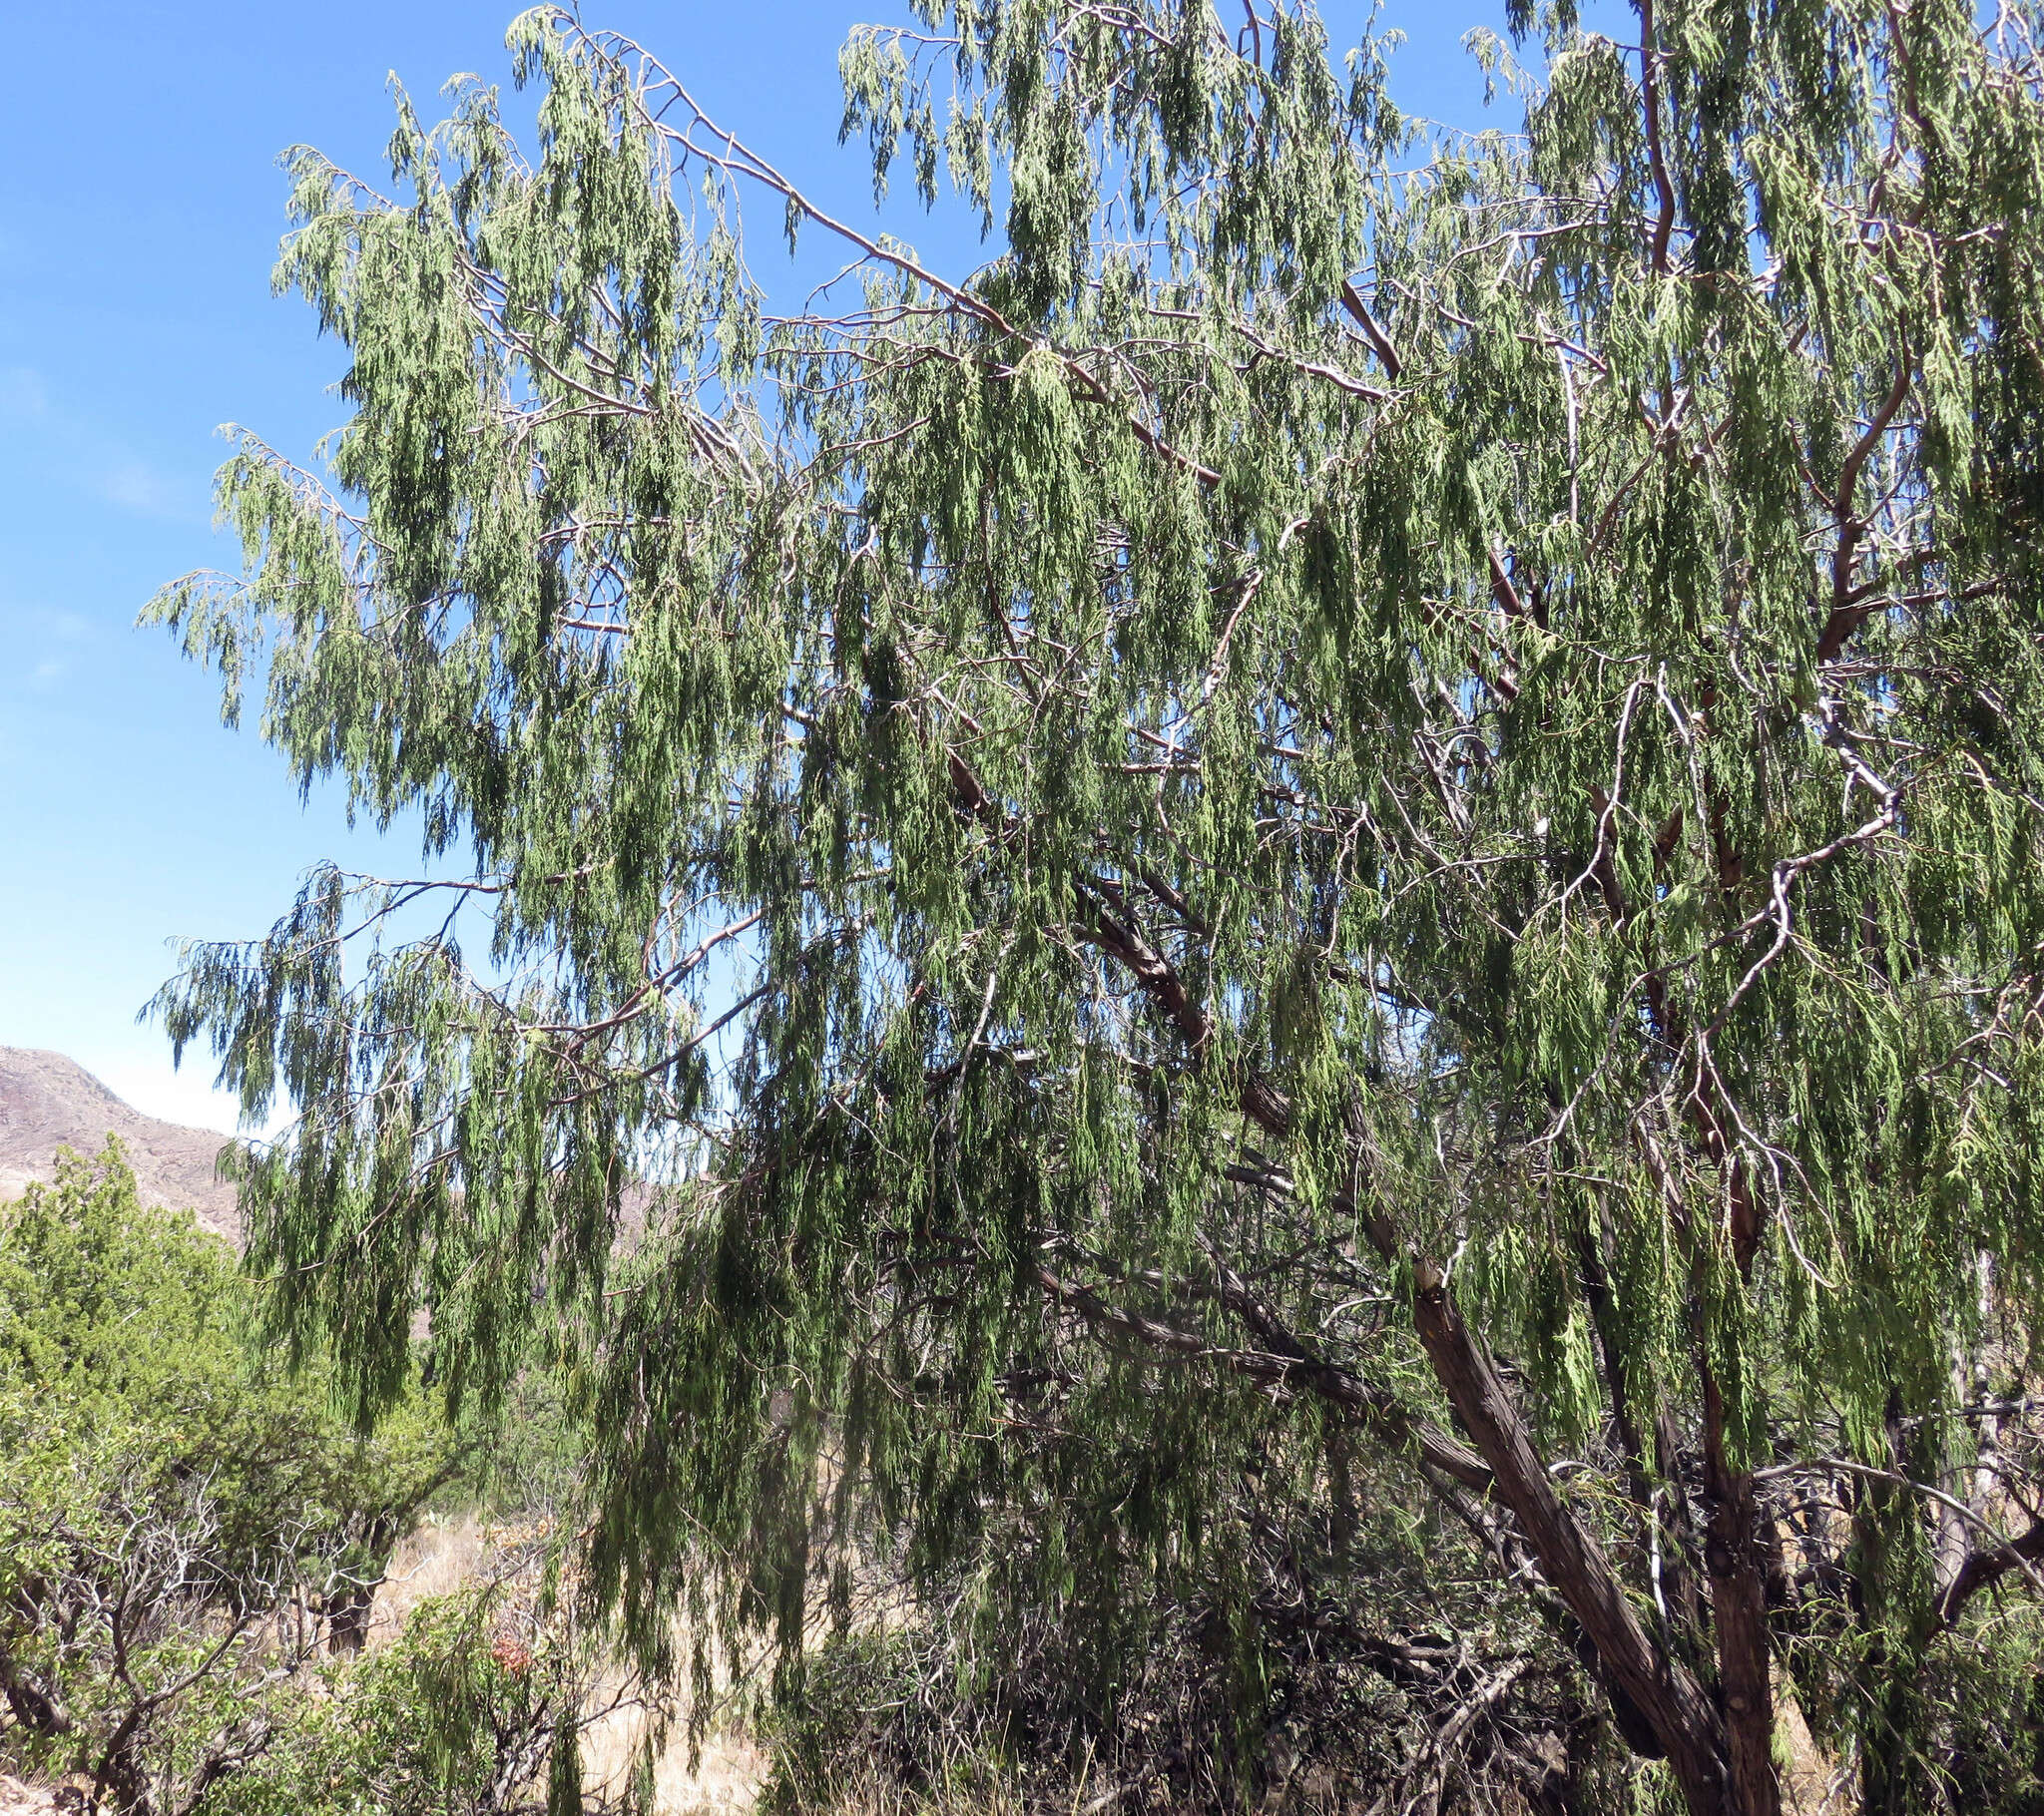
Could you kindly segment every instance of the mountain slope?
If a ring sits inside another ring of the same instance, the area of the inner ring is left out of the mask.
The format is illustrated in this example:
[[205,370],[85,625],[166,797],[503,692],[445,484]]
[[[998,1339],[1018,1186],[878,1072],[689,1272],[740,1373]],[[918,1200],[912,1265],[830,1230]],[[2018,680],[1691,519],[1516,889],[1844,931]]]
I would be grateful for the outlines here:
[[158,1121],[134,1110],[76,1063],[56,1052],[0,1047],[0,1200],[18,1196],[29,1182],[54,1177],[56,1148],[65,1144],[87,1154],[101,1149],[110,1132],[122,1140],[145,1202],[194,1210],[203,1226],[233,1242],[240,1238],[235,1186],[216,1178],[216,1159],[228,1136]]

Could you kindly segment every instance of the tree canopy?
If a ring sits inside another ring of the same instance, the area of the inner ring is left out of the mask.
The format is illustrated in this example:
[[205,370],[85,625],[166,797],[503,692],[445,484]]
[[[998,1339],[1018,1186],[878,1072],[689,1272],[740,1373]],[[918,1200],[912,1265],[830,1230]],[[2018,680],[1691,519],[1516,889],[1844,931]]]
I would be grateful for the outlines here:
[[[842,51],[846,130],[890,177],[979,211],[990,258],[956,274],[815,206],[640,46],[541,7],[510,31],[540,122],[529,160],[475,82],[430,129],[400,94],[387,194],[299,148],[278,284],[302,292],[351,356],[325,478],[246,438],[220,478],[247,571],[175,584],[154,605],[305,781],[333,775],[377,822],[419,815],[431,863],[412,880],[318,871],[265,940],[193,949],[160,1005],[174,1041],[208,1043],[251,1111],[287,1096],[301,1120],[245,1167],[252,1254],[294,1341],[332,1347],[365,1413],[397,1392],[419,1308],[449,1392],[492,1399],[538,1343],[564,1366],[593,1438],[589,1579],[657,1658],[677,1593],[798,1649],[813,1594],[879,1534],[922,1582],[973,1559],[978,1600],[1109,1618],[1131,1582],[1233,1584],[1261,1495],[1335,1495],[1357,1445],[1451,1519],[1593,1676],[1623,1743],[1688,1810],[1772,1816],[1786,1693],[1878,1810],[2025,1797],[2023,1654],[2043,1547],[2022,1378],[2037,1334],[2044,731],[2044,114],[2029,0],[1635,0],[1623,36],[1512,0],[1513,45],[1479,44],[1524,128],[1469,138],[1404,121],[1377,41],[1337,58],[1307,4],[919,0],[911,26],[861,29]],[[746,260],[743,197],[851,267],[805,309],[775,313]]]

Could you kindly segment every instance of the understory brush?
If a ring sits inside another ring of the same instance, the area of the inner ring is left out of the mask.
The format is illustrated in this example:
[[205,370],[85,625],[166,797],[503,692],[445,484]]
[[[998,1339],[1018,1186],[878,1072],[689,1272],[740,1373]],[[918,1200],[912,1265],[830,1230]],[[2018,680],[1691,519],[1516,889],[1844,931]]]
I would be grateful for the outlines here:
[[465,1816],[545,1807],[581,1809],[575,1743],[598,1709],[596,1647],[551,1592],[546,1519],[449,1593],[420,1602],[389,1646],[365,1651],[371,1609],[395,1548],[431,1506],[457,1499],[541,1500],[560,1489],[559,1429],[543,1401],[523,1407],[504,1444],[452,1426],[415,1390],[369,1435],[335,1413],[321,1369],[268,1369],[252,1343],[256,1290],[225,1245],[184,1217],[143,1207],[117,1144],[94,1159],[65,1156],[55,1181],[0,1211],[0,1770],[65,1781],[85,1807],[133,1816],[337,1816],[358,1811]]
[[1239,1578],[1177,1599],[1042,1608],[988,1599],[985,1582],[961,1582],[902,1618],[838,1630],[812,1651],[796,1684],[767,1719],[775,1750],[766,1805],[780,1816],[856,1811],[1002,1809],[1064,1815],[1113,1809],[1511,1812],[1652,1807],[1654,1780],[1626,1763],[1575,1658],[1551,1629],[1487,1595],[1450,1533],[1414,1531],[1393,1507],[1330,1544],[1325,1516],[1294,1507],[1283,1521],[1261,1515]]

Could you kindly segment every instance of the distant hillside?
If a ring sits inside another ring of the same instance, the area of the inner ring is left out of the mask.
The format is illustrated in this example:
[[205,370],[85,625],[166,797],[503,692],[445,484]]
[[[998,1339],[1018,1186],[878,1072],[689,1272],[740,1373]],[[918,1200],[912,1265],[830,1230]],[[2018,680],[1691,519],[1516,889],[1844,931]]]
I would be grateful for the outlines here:
[[228,1139],[220,1134],[161,1122],[135,1111],[76,1063],[57,1053],[0,1047],[0,1200],[18,1196],[29,1182],[53,1178],[56,1149],[65,1144],[88,1154],[102,1147],[109,1132],[121,1138],[145,1201],[195,1211],[202,1225],[235,1242],[241,1233],[234,1186],[215,1177],[216,1158]]

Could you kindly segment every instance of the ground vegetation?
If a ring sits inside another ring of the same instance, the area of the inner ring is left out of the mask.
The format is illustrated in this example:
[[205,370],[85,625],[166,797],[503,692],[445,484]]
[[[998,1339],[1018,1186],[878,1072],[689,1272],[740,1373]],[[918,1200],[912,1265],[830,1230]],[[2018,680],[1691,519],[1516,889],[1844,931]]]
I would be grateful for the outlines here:
[[63,1155],[55,1176],[0,1212],[0,1763],[59,1788],[72,1807],[124,1816],[497,1816],[546,1806],[555,1753],[605,1714],[596,1646],[542,1593],[547,1530],[543,1503],[527,1518],[534,1537],[451,1593],[420,1605],[389,1645],[365,1656],[370,1613],[396,1548],[434,1502],[559,1479],[532,1427],[510,1453],[523,1467],[495,1472],[483,1433],[453,1431],[414,1393],[366,1436],[333,1406],[320,1370],[288,1378],[250,1349],[254,1295],[227,1244],[183,1215],[143,1207],[117,1144],[98,1156]]

